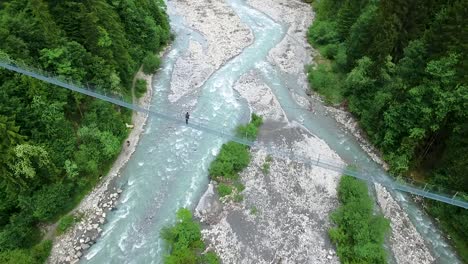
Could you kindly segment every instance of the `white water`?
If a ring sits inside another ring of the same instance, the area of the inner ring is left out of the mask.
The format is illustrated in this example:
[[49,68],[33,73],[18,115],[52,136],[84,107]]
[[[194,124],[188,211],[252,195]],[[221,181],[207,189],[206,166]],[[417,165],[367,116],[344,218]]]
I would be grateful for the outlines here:
[[[147,126],[136,151],[124,169],[121,184],[124,190],[117,209],[109,214],[102,236],[81,261],[86,263],[162,263],[162,257],[165,253],[163,244],[159,236],[162,227],[173,222],[176,210],[181,207],[193,207],[205,189],[208,181],[207,169],[224,140],[211,135],[182,126],[178,126],[149,117]],[[359,146],[354,138],[342,132],[334,121],[325,115],[324,108],[316,101],[314,107],[317,112],[315,115],[289,107],[302,107],[291,97],[290,90],[303,96],[294,76],[288,76],[282,73],[275,67],[264,62],[268,51],[278,44],[284,36],[284,27],[238,0],[227,0],[241,19],[254,33],[255,41],[238,56],[234,58],[213,74],[201,89],[201,95],[191,115],[216,125],[218,129],[231,130],[239,123],[247,121],[249,114],[248,106],[242,101],[238,101],[232,87],[236,80],[243,74],[256,67],[262,73],[264,80],[271,88],[283,106],[289,120],[301,122],[309,131],[325,140],[347,163],[355,163],[374,173],[382,174],[381,168],[370,159]],[[172,26],[178,35],[169,53],[165,58],[163,68],[153,81],[155,93],[152,103],[153,109],[162,109],[166,112],[185,113],[184,105],[194,98],[183,98],[173,105],[167,98],[172,71],[176,59],[186,52],[190,38],[206,47],[206,42],[200,34],[186,27],[181,17],[175,13],[169,2],[168,9]],[[457,263],[456,258],[444,242],[439,233],[421,211],[410,202],[403,203],[428,242],[433,242],[435,252],[439,257],[440,263]],[[406,196],[400,196],[399,200],[404,200]]]

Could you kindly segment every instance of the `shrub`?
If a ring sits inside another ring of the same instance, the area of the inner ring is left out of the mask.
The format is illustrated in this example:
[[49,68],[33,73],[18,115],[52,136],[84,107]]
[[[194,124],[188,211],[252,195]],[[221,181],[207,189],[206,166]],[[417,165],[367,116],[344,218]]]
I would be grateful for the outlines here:
[[182,264],[180,263],[188,264],[205,263],[214,264],[219,263],[219,260],[215,254],[211,252],[201,256],[201,252],[205,249],[205,244],[203,243],[200,229],[200,225],[193,220],[191,212],[188,209],[182,208],[177,211],[176,218],[176,223],[172,226],[163,228],[161,233],[162,238],[166,241],[170,254],[165,256],[164,262],[168,264]]
[[233,198],[233,201],[239,203],[243,201],[244,199],[243,195],[239,194],[235,194]]
[[45,263],[50,254],[50,252],[52,248],[52,241],[50,240],[45,240],[40,243],[34,246],[31,251],[31,256],[35,259],[37,263]]
[[236,188],[238,193],[242,192],[245,188],[245,186],[240,182],[238,181],[234,183],[234,187]]
[[147,84],[146,80],[142,79],[138,79],[135,86],[135,93],[137,97],[138,98],[139,98],[145,94],[147,90]]
[[209,171],[210,176],[216,179],[218,177],[223,177],[234,180],[238,178],[237,173],[244,169],[249,164],[250,160],[250,154],[246,146],[232,141],[223,145],[220,152],[216,158],[210,166]]
[[262,117],[252,113],[251,118],[252,119],[250,123],[246,125],[239,125],[237,128],[237,136],[245,138],[249,140],[255,140],[257,136],[259,128],[263,123],[263,121]]
[[339,37],[338,33],[336,29],[336,23],[332,22],[320,21],[315,21],[309,29],[308,32],[308,40],[312,43],[319,45],[334,44],[339,42]]
[[329,230],[330,239],[336,244],[338,255],[342,263],[386,263],[386,254],[383,246],[385,234],[389,229],[389,221],[380,215],[373,215],[373,203],[368,194],[368,190],[365,183],[349,176],[343,176],[338,187],[338,193],[339,199],[342,204],[331,216],[331,221],[337,225]]
[[231,194],[232,192],[232,187],[228,186],[230,185],[223,184],[219,184],[218,188],[217,189],[220,196],[223,197]]
[[216,254],[216,253],[209,251],[211,252],[207,252],[204,256],[203,254],[202,263],[207,264],[218,264],[220,263],[220,259],[219,258]]
[[325,97],[327,103],[340,103],[342,99],[341,89],[342,90],[340,82],[336,74],[331,71],[329,66],[323,64],[319,64],[315,69],[310,67],[308,74],[308,79],[310,83],[312,88]]
[[257,215],[258,211],[258,209],[254,206],[253,205],[250,209],[250,214],[255,215]]
[[143,60],[143,72],[146,74],[153,74],[160,66],[161,62],[160,58],[157,55],[150,53],[149,52]]
[[60,219],[57,228],[57,234],[59,235],[64,233],[72,226],[79,221],[81,217],[80,216],[70,215],[66,215]]
[[264,162],[266,163],[263,163],[262,167],[262,171],[264,174],[268,174],[270,170],[270,164],[268,162]]
[[63,209],[67,205],[62,201],[67,201],[70,193],[70,188],[67,186],[59,182],[52,185],[46,186],[34,194],[32,201],[34,207],[33,216],[42,221],[46,221],[52,218]]

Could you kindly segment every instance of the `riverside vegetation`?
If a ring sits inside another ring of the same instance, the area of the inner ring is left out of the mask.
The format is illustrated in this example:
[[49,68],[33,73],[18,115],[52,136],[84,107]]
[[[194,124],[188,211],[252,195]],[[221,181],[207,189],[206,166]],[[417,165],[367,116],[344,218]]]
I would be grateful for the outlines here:
[[202,240],[200,225],[194,220],[190,211],[186,208],[182,208],[177,211],[176,218],[176,222],[173,226],[164,228],[162,229],[161,234],[162,238],[166,241],[170,254],[165,257],[164,262],[167,264],[218,264],[221,262],[214,252],[207,252],[203,254],[201,253],[207,248]]
[[[369,138],[383,153],[392,174],[419,180],[455,191],[468,193],[468,89],[467,85],[468,59],[467,47],[468,27],[468,2],[463,0],[449,1],[445,0],[387,1],[358,0],[354,1],[332,0],[323,0],[312,3],[318,15],[308,33],[309,42],[319,50],[323,57],[317,67],[310,67],[308,77],[312,88],[324,96],[328,102],[345,106],[356,116]],[[425,201],[427,211],[434,216],[449,235],[463,260],[468,263],[468,210],[433,201]]]
[[387,263],[386,253],[383,247],[386,232],[390,229],[390,221],[381,215],[374,215],[374,204],[368,193],[367,184],[350,176],[345,175],[341,179],[338,188],[338,197],[341,205],[336,211],[331,214],[331,220],[336,226],[329,229],[329,235],[331,239],[337,246],[337,253],[342,263],[371,263],[375,264],[382,263]]
[[[121,149],[122,142],[127,135],[125,123],[130,122],[131,114],[128,110],[24,76],[0,69],[0,263],[42,263],[48,256],[51,245],[50,241],[42,241],[38,223],[52,223],[75,206],[79,201],[99,180],[106,172]],[[144,72],[153,72],[159,65],[159,58],[153,54],[159,52],[170,39],[169,25],[163,1],[138,0],[116,1],[105,0],[79,1],[6,0],[0,3],[0,57],[46,71],[84,86],[93,86],[101,91],[130,98],[132,78],[144,60]],[[65,230],[73,221],[69,216],[60,221],[60,229]],[[139,82],[137,91],[140,95],[144,89]]]
[[[244,186],[240,181],[239,172],[240,172],[247,167],[250,161],[250,155],[248,146],[235,142],[231,141],[222,145],[220,152],[210,166],[209,171],[210,178],[218,182],[219,184],[217,188],[218,192],[221,197],[229,196],[234,193],[233,197],[232,197],[235,202],[239,202],[243,200],[243,196],[239,194],[244,190]],[[246,125],[240,125],[237,129],[237,135],[240,137],[244,137],[249,140],[255,140],[257,136],[259,128],[263,122],[263,118],[255,114],[252,114],[250,123]]]
[[[164,228],[161,233],[162,238],[166,241],[169,253],[165,258],[165,264],[185,264],[194,263],[213,264],[220,263],[218,256],[213,252],[201,253],[207,248],[203,242],[199,223],[194,220],[191,213],[188,209],[180,208],[176,215],[176,223],[172,226]],[[239,202],[243,200],[241,193],[245,188],[240,181],[239,173],[248,166],[250,159],[249,147],[236,142],[231,141],[222,145],[220,152],[210,166],[209,171],[210,178],[219,182],[217,190],[220,197],[231,197],[235,202]],[[244,125],[240,125],[237,129],[237,135],[251,140],[255,140],[257,136],[259,127],[262,125],[263,121],[262,117],[252,113],[250,124]]]

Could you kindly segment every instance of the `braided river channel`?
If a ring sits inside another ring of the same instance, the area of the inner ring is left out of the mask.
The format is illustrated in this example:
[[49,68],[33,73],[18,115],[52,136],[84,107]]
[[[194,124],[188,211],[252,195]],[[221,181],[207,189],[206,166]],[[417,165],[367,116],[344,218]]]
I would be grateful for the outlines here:
[[[177,209],[181,207],[194,208],[209,183],[208,168],[220,148],[228,139],[149,116],[145,128],[135,152],[122,171],[117,184],[123,189],[117,208],[109,213],[101,236],[81,260],[81,263],[162,263],[166,251],[160,236],[161,229],[174,222]],[[171,78],[176,60],[186,52],[190,41],[195,41],[205,48],[207,44],[203,36],[186,24],[183,16],[168,1],[167,9],[176,38],[164,57],[160,71],[154,76],[152,85],[154,94],[151,104],[151,108],[180,116],[190,109],[192,121],[198,121],[221,131],[231,131],[238,125],[249,121],[250,107],[233,88],[234,83],[244,74],[254,69],[261,73],[261,79],[269,86],[281,105],[289,121],[299,122],[311,133],[322,139],[348,164],[354,164],[364,169],[375,177],[387,177],[381,166],[371,160],[352,135],[344,132],[333,118],[327,115],[325,107],[317,100],[313,101],[315,113],[301,110],[291,92],[306,97],[304,89],[300,89],[296,77],[283,72],[276,66],[268,62],[266,58],[270,50],[276,46],[286,35],[287,27],[248,5],[242,0],[226,0],[228,4],[252,32],[255,40],[239,54],[217,69],[196,92],[187,94],[175,102],[169,101]],[[412,202],[409,196],[389,190],[394,197],[405,210],[435,257],[437,263],[459,263],[458,259],[438,229],[419,207]],[[389,262],[394,262],[390,253]]]

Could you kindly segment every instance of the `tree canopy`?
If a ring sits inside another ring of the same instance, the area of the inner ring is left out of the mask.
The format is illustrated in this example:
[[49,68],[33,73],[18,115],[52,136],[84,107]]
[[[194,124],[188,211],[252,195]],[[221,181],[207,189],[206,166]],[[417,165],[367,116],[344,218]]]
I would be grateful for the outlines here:
[[[35,263],[45,257],[35,258],[32,246],[41,239],[36,223],[54,221],[62,214],[73,207],[79,197],[93,186],[107,170],[120,150],[123,141],[127,134],[125,122],[130,122],[130,111],[34,79],[4,70],[0,70],[0,258],[2,263],[14,263],[16,258],[25,260],[21,263]],[[129,97],[133,77],[148,54],[157,54],[169,40],[170,36],[168,20],[163,0],[86,0],[82,1],[34,0],[8,0],[0,2],[0,56],[51,73],[80,85],[94,87],[103,91]],[[151,55],[153,60],[158,60],[157,55]]]
[[[372,142],[383,152],[384,158],[389,164],[393,174],[406,176],[457,191],[468,193],[468,86],[467,81],[468,63],[468,2],[461,0],[452,1],[442,0],[417,0],[413,1],[391,0],[380,1],[368,0],[324,0],[314,3],[317,13],[317,19],[309,30],[309,41],[330,61],[330,65],[321,65],[308,71],[312,88],[325,95],[333,103],[345,105],[356,116]],[[432,206],[430,211],[440,219],[444,219],[444,225],[455,236],[459,237],[457,245],[462,252],[468,252],[468,233],[466,227],[468,212],[430,201]],[[468,260],[468,255],[463,256]]]

